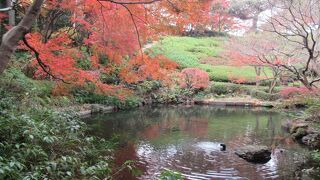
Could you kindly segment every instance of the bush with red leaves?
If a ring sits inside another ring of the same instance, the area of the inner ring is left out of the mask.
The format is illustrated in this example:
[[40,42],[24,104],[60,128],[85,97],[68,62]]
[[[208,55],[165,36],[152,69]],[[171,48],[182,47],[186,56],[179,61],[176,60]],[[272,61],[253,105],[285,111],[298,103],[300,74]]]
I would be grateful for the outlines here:
[[289,87],[282,89],[280,92],[280,94],[282,97],[287,99],[290,98],[297,96],[306,95],[317,95],[319,94],[319,90],[315,89],[311,90],[305,87]]
[[182,70],[181,74],[182,78],[180,79],[182,80],[180,85],[181,85],[182,88],[186,88],[199,89],[204,89],[208,87],[209,85],[209,77],[208,73],[200,69],[196,68],[186,68]]

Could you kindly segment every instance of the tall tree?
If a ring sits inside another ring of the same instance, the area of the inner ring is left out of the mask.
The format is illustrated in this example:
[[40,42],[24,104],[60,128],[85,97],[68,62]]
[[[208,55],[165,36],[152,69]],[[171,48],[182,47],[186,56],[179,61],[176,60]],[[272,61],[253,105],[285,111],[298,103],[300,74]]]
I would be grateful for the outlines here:
[[35,0],[31,6],[30,7],[24,18],[21,20],[17,26],[15,26],[11,29],[3,36],[0,48],[0,74],[4,71],[10,61],[11,56],[15,50],[18,43],[31,28],[33,23],[38,16],[40,12],[42,4],[43,4],[44,0]]
[[241,19],[244,20],[252,19],[252,25],[250,29],[250,31],[257,31],[258,25],[258,18],[260,14],[261,13],[269,8],[269,5],[268,0],[233,0],[229,3],[231,3],[230,9],[229,10],[232,15]]
[[315,84],[320,81],[320,73],[319,69],[320,61],[320,28],[319,24],[320,20],[320,0],[278,0],[276,1],[270,1],[272,7],[273,5],[273,13],[268,21],[269,25],[265,30],[273,33],[285,44],[280,48],[276,49],[277,53],[282,55],[282,59],[286,61],[281,63],[281,66],[294,75],[296,79],[300,81],[304,86],[310,89],[316,86]]
[[[282,47],[281,41],[278,41],[273,33],[266,32],[262,32],[256,33],[252,32],[247,34],[243,37],[234,38],[229,42],[227,46],[228,54],[231,58],[234,64],[240,66],[251,66],[255,68],[257,77],[256,82],[258,87],[261,81],[269,81],[269,93],[273,92],[274,88],[279,81],[285,69],[282,68],[280,64],[284,63],[283,56],[274,49],[278,49]],[[272,74],[266,73],[266,69],[269,73],[269,70],[272,70]]]
[[236,24],[234,21],[234,17],[229,13],[230,3],[228,0],[214,0],[211,6],[211,13],[209,22],[211,26],[211,30],[216,30],[214,31],[222,32],[234,29]]
[[[180,29],[184,29],[187,23],[193,23],[197,22],[197,18],[205,11],[207,1],[196,0],[191,2],[186,0],[180,1],[174,0],[170,1],[166,0],[121,0],[117,1],[113,0],[90,0],[88,1],[47,1],[43,13],[49,16],[48,10],[52,12],[56,9],[63,11],[71,12],[74,16],[70,17],[70,21],[74,24],[73,28],[76,36],[80,38],[80,32],[87,32],[81,38],[85,44],[95,44],[97,48],[104,51],[108,48],[109,56],[116,56],[115,52],[123,55],[128,54],[127,50],[132,51],[141,46],[148,36],[152,36],[152,31],[159,31],[162,25],[161,21],[165,19],[164,24],[170,24]],[[10,60],[10,58],[18,43],[28,31],[29,32],[33,23],[36,19],[44,2],[43,0],[35,0],[19,24],[6,33],[3,37],[3,41],[0,47],[0,73],[3,72]],[[44,42],[48,41],[53,32],[51,28],[56,21],[57,24],[57,18],[52,18],[44,29]],[[133,48],[123,48],[129,45],[137,46]],[[138,38],[132,38],[132,35],[138,36]],[[59,16],[62,12],[53,15]]]

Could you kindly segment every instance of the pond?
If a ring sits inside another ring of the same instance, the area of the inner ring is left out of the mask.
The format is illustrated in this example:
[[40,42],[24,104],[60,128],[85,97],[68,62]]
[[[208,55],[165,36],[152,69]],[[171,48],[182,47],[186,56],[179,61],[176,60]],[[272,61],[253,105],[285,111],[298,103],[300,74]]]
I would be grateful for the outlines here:
[[[290,179],[294,174],[296,168],[296,164],[304,158],[305,150],[290,139],[289,135],[281,127],[281,122],[286,119],[286,115],[261,109],[229,108],[206,106],[191,106],[189,107],[152,107],[108,114],[102,114],[91,117],[86,121],[91,129],[90,134],[106,138],[110,138],[116,136],[120,141],[119,149],[115,153],[115,164],[121,164],[127,160],[134,160],[141,173],[136,177],[132,176],[128,171],[123,171],[117,175],[116,179],[157,179],[164,170],[172,170],[180,172],[187,179],[197,179],[201,180],[212,179]],[[260,145],[266,145],[272,148],[272,159],[268,162],[264,164],[255,164],[247,162],[237,156],[234,152],[236,148],[251,144]],[[219,145],[222,143],[226,144],[227,150],[222,152]]]

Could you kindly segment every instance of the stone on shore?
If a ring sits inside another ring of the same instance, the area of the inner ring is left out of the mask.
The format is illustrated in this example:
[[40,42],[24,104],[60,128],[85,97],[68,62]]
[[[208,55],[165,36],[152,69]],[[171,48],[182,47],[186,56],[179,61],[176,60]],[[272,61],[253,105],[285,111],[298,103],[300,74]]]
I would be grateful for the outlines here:
[[316,149],[319,149],[320,147],[320,133],[312,133],[310,134],[309,134],[303,137],[302,139],[302,143],[308,146],[309,147]]

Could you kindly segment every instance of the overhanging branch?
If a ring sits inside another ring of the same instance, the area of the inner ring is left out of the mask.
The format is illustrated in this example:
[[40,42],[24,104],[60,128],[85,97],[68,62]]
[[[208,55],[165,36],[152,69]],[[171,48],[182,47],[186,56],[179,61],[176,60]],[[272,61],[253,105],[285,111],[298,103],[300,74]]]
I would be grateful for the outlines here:
[[13,9],[12,7],[8,7],[6,8],[2,8],[1,7],[0,12],[5,12],[9,11]]
[[157,0],[141,1],[124,1],[108,0],[100,0],[98,1],[103,1],[110,2],[116,4],[126,5],[139,4],[151,4],[159,1],[163,1],[161,0]]
[[69,84],[71,84],[67,82],[63,80],[63,79],[56,76],[50,72],[50,67],[47,65],[41,60],[39,52],[33,47],[31,46],[25,37],[24,35],[22,39],[25,45],[33,52],[34,52],[37,62],[43,71],[51,77],[57,80],[59,80],[63,82],[64,83]]

